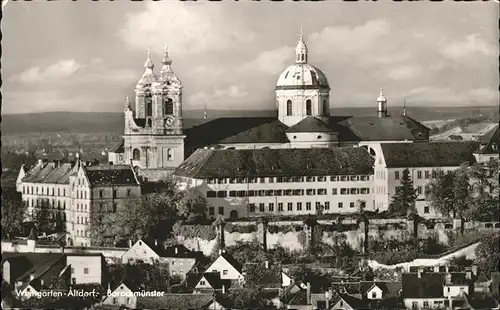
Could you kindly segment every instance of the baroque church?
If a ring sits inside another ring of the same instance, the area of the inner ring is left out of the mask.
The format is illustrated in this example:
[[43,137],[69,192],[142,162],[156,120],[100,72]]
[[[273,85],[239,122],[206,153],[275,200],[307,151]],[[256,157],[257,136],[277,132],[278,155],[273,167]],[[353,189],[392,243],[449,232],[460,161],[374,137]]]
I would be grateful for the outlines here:
[[279,76],[275,88],[277,117],[233,117],[205,120],[193,126],[185,126],[182,114],[182,83],[172,69],[172,62],[166,49],[162,61],[162,67],[156,75],[150,52],[144,66],[144,71],[135,88],[135,102],[131,103],[127,100],[124,112],[125,122],[123,140],[109,151],[109,160],[111,164],[130,164],[136,168],[141,176],[147,180],[154,181],[172,173],[189,155],[200,148],[221,149],[274,149],[327,148],[345,146],[361,146],[371,151],[370,144],[424,141],[429,141],[429,129],[407,115],[405,110],[401,115],[389,115],[386,97],[381,89],[372,116],[338,116],[330,114],[330,86],[326,75],[319,69],[309,63],[307,45],[301,35],[295,50],[295,63],[286,68]]

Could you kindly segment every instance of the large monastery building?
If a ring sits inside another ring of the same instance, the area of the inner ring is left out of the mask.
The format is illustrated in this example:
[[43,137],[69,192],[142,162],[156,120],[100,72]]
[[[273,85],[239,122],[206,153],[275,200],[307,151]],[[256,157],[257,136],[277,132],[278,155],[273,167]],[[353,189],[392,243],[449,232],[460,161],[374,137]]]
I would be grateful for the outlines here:
[[112,149],[109,156],[109,161],[114,164],[132,164],[145,179],[153,181],[172,173],[183,161],[186,157],[200,148],[233,149],[263,149],[325,148],[360,145],[383,142],[402,142],[429,141],[429,129],[417,121],[406,115],[388,115],[387,100],[382,91],[376,101],[373,116],[363,117],[343,117],[330,115],[330,85],[326,76],[322,71],[309,63],[307,45],[301,36],[295,51],[296,55],[295,63],[286,68],[279,76],[275,89],[277,117],[218,118],[187,129],[183,126],[182,107],[182,83],[171,67],[172,62],[166,50],[162,63],[162,67],[158,75],[154,71],[154,66],[149,54],[144,66],[145,70],[135,89],[136,96],[133,104],[127,103],[125,109],[125,128],[122,142]]

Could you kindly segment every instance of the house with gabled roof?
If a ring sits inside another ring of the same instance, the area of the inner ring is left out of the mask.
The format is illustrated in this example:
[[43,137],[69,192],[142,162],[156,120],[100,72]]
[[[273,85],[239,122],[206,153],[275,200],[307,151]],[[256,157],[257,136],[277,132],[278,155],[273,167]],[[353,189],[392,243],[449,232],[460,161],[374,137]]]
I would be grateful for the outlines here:
[[205,273],[211,273],[216,272],[220,274],[220,278],[224,280],[230,280],[238,282],[244,282],[244,278],[242,270],[242,265],[231,255],[225,251],[221,251],[221,252],[214,262],[206,269]]
[[184,279],[186,275],[193,267],[199,259],[203,258],[203,253],[191,251],[182,245],[177,245],[166,247],[156,241],[145,241],[140,239],[129,248],[122,256],[122,264],[139,262],[152,264],[156,262],[168,265],[170,275],[174,276],[175,275]]
[[232,283],[230,279],[221,279],[221,276],[219,272],[208,272],[210,273],[205,273],[201,275],[201,277],[197,283],[194,287],[193,293],[208,293],[219,292],[223,294],[227,292],[231,287]]
[[370,305],[369,305],[368,301],[362,299],[352,295],[340,293],[337,293],[329,302],[331,306],[327,309],[331,309],[340,310],[340,309],[347,310],[352,310],[371,309]]
[[401,287],[401,282],[383,281],[360,281],[360,293],[363,299],[372,300],[381,300],[387,298],[393,297],[397,297],[400,295]]
[[480,143],[478,148],[474,153],[475,158],[478,162],[483,163],[487,162],[490,160],[499,158],[499,154],[500,132],[500,128],[497,124],[494,128],[483,135],[478,139],[479,143]]

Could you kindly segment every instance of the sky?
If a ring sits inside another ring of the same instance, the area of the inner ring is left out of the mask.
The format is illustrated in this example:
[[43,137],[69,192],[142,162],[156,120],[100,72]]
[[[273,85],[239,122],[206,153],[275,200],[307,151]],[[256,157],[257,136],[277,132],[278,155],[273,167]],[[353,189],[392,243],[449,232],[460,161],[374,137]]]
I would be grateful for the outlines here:
[[294,51],[301,27],[309,50],[309,63],[322,70],[328,78],[331,88],[330,107],[375,106],[380,87],[384,89],[389,105],[401,106],[405,99],[408,106],[450,106],[493,105],[498,103],[498,35],[498,2],[459,3],[448,1],[443,3],[419,2],[395,3],[387,1],[348,3],[338,1],[273,3],[269,2],[227,1],[221,3],[164,1],[160,2],[132,2],[128,1],[98,2],[81,1],[75,2],[17,2],[8,2],[4,9],[2,24],[2,93],[3,97],[2,114],[57,111],[122,112],[127,95],[134,98],[134,87],[144,70],[143,66],[150,47],[156,72],[160,69],[164,45],[168,46],[173,68],[183,83],[183,109],[187,109],[231,109],[238,110],[253,109],[266,110],[275,109],[275,87],[277,78],[286,67],[294,63]]

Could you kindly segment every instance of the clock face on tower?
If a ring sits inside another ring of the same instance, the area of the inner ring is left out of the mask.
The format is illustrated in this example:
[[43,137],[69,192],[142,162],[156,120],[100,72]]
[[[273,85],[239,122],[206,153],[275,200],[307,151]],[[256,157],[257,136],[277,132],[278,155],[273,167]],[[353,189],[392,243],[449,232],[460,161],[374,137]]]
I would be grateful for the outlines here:
[[165,119],[165,126],[167,129],[171,129],[173,127],[174,123],[174,119],[173,117],[169,117]]

